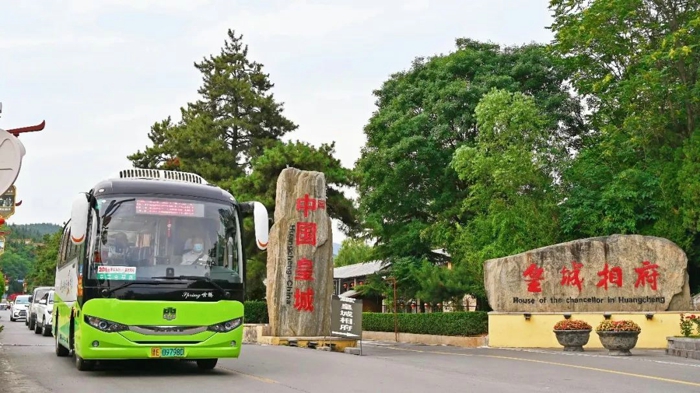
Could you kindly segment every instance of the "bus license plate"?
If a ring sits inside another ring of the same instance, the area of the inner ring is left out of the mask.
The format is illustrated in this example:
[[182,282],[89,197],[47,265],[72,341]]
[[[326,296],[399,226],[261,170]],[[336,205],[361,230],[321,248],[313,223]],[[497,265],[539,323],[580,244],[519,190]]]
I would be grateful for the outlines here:
[[150,357],[155,358],[176,358],[185,356],[185,348],[160,348],[156,347],[151,349]]

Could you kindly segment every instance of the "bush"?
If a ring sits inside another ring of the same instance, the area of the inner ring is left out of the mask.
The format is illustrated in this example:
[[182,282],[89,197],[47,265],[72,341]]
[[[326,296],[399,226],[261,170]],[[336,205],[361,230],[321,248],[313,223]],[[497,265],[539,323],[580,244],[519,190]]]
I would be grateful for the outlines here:
[[265,301],[245,301],[244,304],[244,322],[252,324],[269,323],[269,318],[268,314],[267,305]]
[[[485,312],[455,312],[433,313],[398,313],[398,331],[404,333],[455,336],[472,336],[484,334],[488,332],[488,314]],[[394,332],[394,313],[363,313],[363,330],[368,331]]]

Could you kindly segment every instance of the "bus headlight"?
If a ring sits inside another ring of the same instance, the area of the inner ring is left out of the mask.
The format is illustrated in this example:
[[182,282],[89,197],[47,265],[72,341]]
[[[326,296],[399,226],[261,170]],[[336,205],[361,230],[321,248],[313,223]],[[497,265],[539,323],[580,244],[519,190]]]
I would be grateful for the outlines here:
[[128,330],[128,326],[122,324],[99,318],[86,315],[84,317],[86,323],[99,330],[106,332],[117,332],[121,331]]
[[243,321],[243,317],[238,318],[234,319],[209,326],[207,330],[215,332],[229,332],[239,327]]

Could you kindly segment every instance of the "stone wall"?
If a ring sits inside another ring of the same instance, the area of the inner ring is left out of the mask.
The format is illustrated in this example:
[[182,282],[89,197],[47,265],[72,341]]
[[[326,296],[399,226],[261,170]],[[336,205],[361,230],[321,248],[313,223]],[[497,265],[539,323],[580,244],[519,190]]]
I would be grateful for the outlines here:
[[680,337],[667,337],[668,344],[666,350],[666,355],[688,358],[700,360],[700,339]]

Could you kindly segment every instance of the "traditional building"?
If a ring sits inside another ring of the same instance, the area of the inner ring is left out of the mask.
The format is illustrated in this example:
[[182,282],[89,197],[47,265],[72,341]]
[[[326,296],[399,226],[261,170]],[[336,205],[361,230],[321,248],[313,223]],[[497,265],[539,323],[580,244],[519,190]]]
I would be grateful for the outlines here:
[[382,312],[382,296],[362,296],[354,290],[355,286],[364,284],[367,276],[374,274],[388,267],[391,264],[381,261],[373,261],[371,262],[361,263],[334,268],[334,291],[335,295],[363,299],[363,312]]

